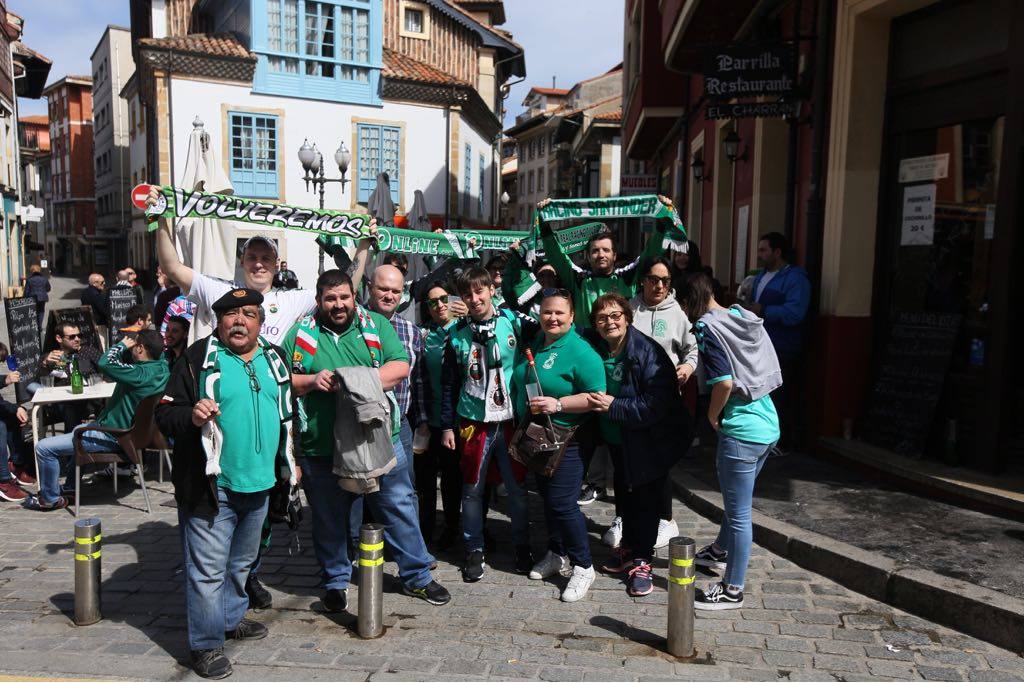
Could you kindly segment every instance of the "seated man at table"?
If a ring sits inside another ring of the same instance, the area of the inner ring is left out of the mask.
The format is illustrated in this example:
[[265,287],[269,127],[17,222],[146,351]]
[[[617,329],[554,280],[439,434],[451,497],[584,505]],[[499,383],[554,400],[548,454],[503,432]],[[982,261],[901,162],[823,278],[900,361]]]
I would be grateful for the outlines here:
[[[99,361],[99,371],[107,378],[117,382],[112,396],[95,422],[81,426],[74,431],[84,431],[83,446],[89,452],[116,452],[121,449],[113,436],[89,429],[94,426],[100,426],[126,429],[131,426],[136,408],[145,398],[162,392],[169,377],[169,368],[162,356],[164,345],[162,337],[154,330],[144,330],[110,347]],[[70,471],[69,466],[74,456],[73,433],[69,433],[44,439],[37,444],[39,495],[26,499],[25,508],[46,511],[67,507],[67,502],[61,491],[60,476],[62,471]]]
[[0,398],[0,500],[19,502],[28,496],[18,484],[30,485],[35,483],[35,478],[31,476],[26,465],[32,457],[30,444],[25,442],[22,429],[28,422],[29,417],[25,409]]
[[[40,364],[40,378],[47,378],[47,384],[54,386],[66,386],[70,384],[70,369],[69,364],[72,357],[77,357],[80,371],[85,377],[98,372],[97,364],[100,356],[99,349],[84,343],[80,328],[74,324],[60,323],[56,329],[55,336],[56,348],[44,354]],[[98,409],[93,402],[71,402],[66,404],[49,407],[46,423],[63,422],[66,433],[86,420],[91,411]],[[29,395],[34,394],[43,384],[35,382],[28,385]]]

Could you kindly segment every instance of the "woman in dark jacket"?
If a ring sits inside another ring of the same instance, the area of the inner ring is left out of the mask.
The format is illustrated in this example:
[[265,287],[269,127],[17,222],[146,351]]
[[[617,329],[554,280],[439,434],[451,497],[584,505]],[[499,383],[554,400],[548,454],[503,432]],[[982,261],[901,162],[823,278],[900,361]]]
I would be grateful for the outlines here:
[[598,298],[591,308],[592,330],[588,330],[588,337],[605,362],[607,393],[591,393],[590,399],[593,410],[601,414],[601,429],[614,463],[614,488],[623,527],[622,541],[613,558],[602,568],[613,573],[627,573],[628,593],[634,596],[648,595],[653,589],[651,562],[658,531],[660,503],[670,468],[684,453],[691,440],[690,419],[680,396],[673,362],[661,346],[631,325],[633,316],[628,300],[611,292]]
[[42,274],[41,268],[38,264],[30,266],[30,274],[25,283],[25,296],[30,296],[36,299],[37,316],[40,329],[43,325],[44,310],[49,298],[49,293],[51,290],[51,284],[48,278]]

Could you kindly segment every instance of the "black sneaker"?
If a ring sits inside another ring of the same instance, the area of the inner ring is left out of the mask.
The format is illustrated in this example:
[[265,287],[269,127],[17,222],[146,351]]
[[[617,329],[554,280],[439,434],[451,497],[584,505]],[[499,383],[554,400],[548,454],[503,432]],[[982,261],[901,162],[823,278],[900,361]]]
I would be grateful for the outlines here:
[[726,569],[727,557],[727,551],[723,550],[719,552],[716,552],[712,543],[700,549],[696,554],[694,558],[694,564],[722,572]]
[[243,618],[239,623],[234,630],[225,633],[225,638],[233,640],[258,640],[267,637],[268,633],[268,629],[263,624],[253,620]]
[[467,553],[465,565],[462,570],[463,581],[471,583],[479,581],[483,577],[484,571],[484,551],[472,551]]
[[340,589],[328,589],[325,593],[322,599],[322,603],[327,612],[342,612],[346,610],[347,606],[347,591]]
[[742,590],[731,592],[719,581],[702,590],[698,588],[695,595],[694,605],[697,610],[719,610],[738,609],[743,607],[743,594]]
[[450,593],[441,585],[432,579],[427,585],[420,588],[413,588],[403,585],[403,591],[406,595],[422,599],[430,604],[440,606],[448,603],[451,599]]
[[517,574],[525,575],[530,573],[534,564],[534,559],[531,550],[529,546],[517,546],[515,550],[515,570]]
[[578,505],[584,506],[592,503],[604,497],[606,492],[604,488],[592,485],[587,485],[582,491],[578,499]]
[[233,673],[232,665],[223,652],[222,648],[205,650],[194,650],[190,652],[190,663],[195,673],[201,677],[209,679],[224,679]]
[[254,609],[266,609],[271,607],[272,603],[272,596],[267,589],[263,587],[255,573],[250,572],[246,582],[245,589],[249,599],[249,606]]

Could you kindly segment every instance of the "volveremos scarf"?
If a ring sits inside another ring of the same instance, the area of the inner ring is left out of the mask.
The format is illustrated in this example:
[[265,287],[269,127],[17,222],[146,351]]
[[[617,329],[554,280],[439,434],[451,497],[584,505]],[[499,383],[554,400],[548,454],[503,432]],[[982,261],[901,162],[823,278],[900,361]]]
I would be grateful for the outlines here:
[[[277,384],[278,421],[285,427],[286,435],[285,454],[290,473],[290,482],[294,485],[296,480],[290,432],[291,408],[291,392],[290,373],[287,366],[274,350],[263,338],[258,337],[258,353],[263,353],[267,360]],[[217,336],[211,336],[208,341],[203,361],[200,370],[198,400],[210,399],[219,404],[222,396],[221,377],[221,353],[225,350]],[[223,430],[215,418],[201,427],[201,438],[207,458],[206,472],[207,476],[221,474],[220,455],[223,442]],[[254,415],[254,421],[259,422],[268,416]],[[247,393],[251,391],[247,385],[239,389]]]
[[484,413],[482,421],[487,423],[502,422],[513,418],[512,403],[508,394],[505,373],[501,356],[501,348],[494,331],[500,315],[496,310],[490,319],[479,321],[471,320],[469,324],[472,334],[469,357],[466,367],[466,377],[463,389],[468,395],[483,401]]
[[[292,230],[340,240],[357,240],[369,234],[370,215],[326,209],[319,210],[272,203],[262,200],[187,190],[183,188],[165,186],[159,188],[161,195],[155,206],[147,209],[147,216],[172,218],[197,217],[219,218],[261,225],[267,228]],[[506,250],[514,241],[520,241],[529,249],[535,250],[540,238],[536,219],[530,232],[517,231],[456,229],[437,233],[389,227],[378,228],[378,247],[381,251],[465,258],[475,258],[478,250]],[[654,195],[642,195],[637,197],[554,200],[541,212],[544,221],[559,221],[590,217],[646,217],[671,219],[672,226],[665,234],[668,241],[685,243],[685,231],[674,209],[665,205]],[[592,222],[556,232],[558,238],[567,254],[582,250],[590,238],[605,228],[604,224]],[[133,201],[142,209],[151,186],[139,185],[132,190]],[[157,227],[154,220],[148,228],[152,232]],[[341,242],[350,247],[352,242]]]
[[[320,325],[313,314],[301,319],[296,335],[293,369],[308,375],[311,371],[313,359],[317,350],[320,331]],[[370,355],[372,368],[381,367],[382,348],[376,326],[367,310],[357,304],[355,323]],[[305,433],[308,422],[304,397],[297,397],[297,412],[301,431]],[[391,407],[392,430],[396,430],[401,418],[393,392],[386,391]]]

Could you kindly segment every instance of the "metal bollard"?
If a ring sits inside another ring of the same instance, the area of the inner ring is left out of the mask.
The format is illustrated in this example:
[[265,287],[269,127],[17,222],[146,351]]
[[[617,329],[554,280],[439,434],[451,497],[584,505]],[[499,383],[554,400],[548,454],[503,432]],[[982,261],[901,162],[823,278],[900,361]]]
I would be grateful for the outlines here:
[[95,517],[76,521],[74,525],[74,566],[75,570],[74,605],[74,620],[77,626],[89,625],[101,621],[101,520]]
[[694,653],[694,593],[695,569],[694,565],[695,549],[695,540],[687,537],[674,537],[669,544],[669,583],[667,649],[670,654],[677,657],[691,657]]
[[383,632],[383,551],[384,547],[383,536],[384,525],[371,523],[362,525],[360,530],[359,555],[359,584],[357,626],[360,637],[368,639],[380,637]]

